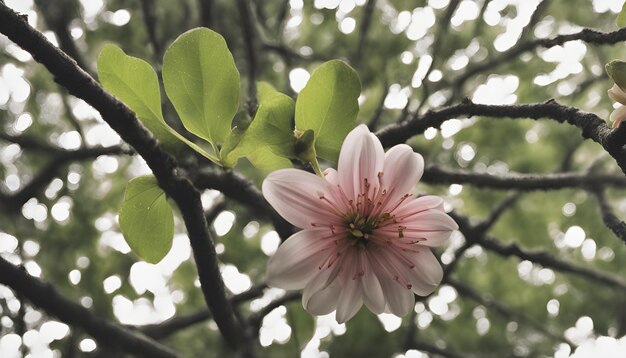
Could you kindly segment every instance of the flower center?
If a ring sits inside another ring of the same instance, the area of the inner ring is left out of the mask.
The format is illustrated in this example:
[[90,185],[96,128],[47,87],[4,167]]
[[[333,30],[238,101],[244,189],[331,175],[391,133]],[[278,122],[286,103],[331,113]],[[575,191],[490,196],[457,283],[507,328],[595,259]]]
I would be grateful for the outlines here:
[[360,245],[364,247],[369,243],[370,234],[377,228],[380,222],[384,221],[385,217],[362,217],[358,214],[348,219],[347,222],[347,229],[349,233],[349,238],[352,240],[354,245]]

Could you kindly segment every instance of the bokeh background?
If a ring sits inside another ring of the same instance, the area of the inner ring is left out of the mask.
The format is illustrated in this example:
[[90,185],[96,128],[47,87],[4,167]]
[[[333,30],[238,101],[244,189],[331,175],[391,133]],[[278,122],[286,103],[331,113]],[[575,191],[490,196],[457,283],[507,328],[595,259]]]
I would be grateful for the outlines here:
[[[616,279],[622,286],[551,268],[512,255],[508,257],[467,242],[462,233],[454,233],[448,245],[435,251],[442,263],[456,265],[448,280],[428,298],[418,300],[411,315],[401,318],[388,314],[376,316],[364,309],[347,324],[337,324],[332,315],[314,318],[304,312],[298,299],[291,299],[269,312],[263,308],[286,293],[270,288],[236,306],[243,316],[259,317],[258,355],[269,357],[425,357],[429,356],[520,357],[617,357],[626,354],[625,244],[604,225],[596,193],[600,190],[602,201],[619,217],[626,217],[626,199],[621,171],[598,144],[583,139],[578,128],[548,120],[514,120],[472,117],[447,120],[439,129],[431,128],[407,142],[425,157],[426,164],[449,170],[504,177],[517,173],[547,174],[569,172],[577,175],[600,174],[618,178],[615,185],[602,182],[550,190],[489,189],[460,181],[439,183],[436,176],[417,186],[415,192],[444,196],[447,209],[475,224],[492,217],[488,235],[504,243],[511,243]],[[589,28],[612,32],[624,0],[275,0],[250,2],[258,64],[256,77],[295,97],[321,62],[339,57],[355,67],[362,81],[359,120],[375,130],[428,110],[455,104],[469,96],[475,103],[506,104],[543,102],[551,98],[607,119],[614,106],[605,91],[613,85],[603,71],[608,60],[626,58],[625,44],[596,46],[579,41],[509,55],[523,43]],[[92,107],[68,94],[40,64],[4,36],[0,36],[0,254],[32,275],[51,283],[64,295],[108,320],[140,329],[206,310],[184,226],[178,217],[172,251],[157,265],[145,263],[132,254],[120,231],[116,216],[126,183],[135,176],[151,173],[141,158],[132,154]],[[159,71],[164,49],[182,32],[204,24],[224,35],[242,74],[242,98],[247,80],[246,42],[239,10],[234,1],[218,0],[5,0],[6,5],[28,16],[28,22],[74,58],[87,71],[95,75],[97,55],[105,43],[115,43],[131,55],[145,59]],[[259,219],[252,210],[212,189],[202,195],[204,208],[209,212],[222,274],[228,291],[235,296],[262,285],[266,260],[277,248],[281,240],[271,224]],[[8,287],[0,285],[0,357],[44,357],[107,356],[122,354],[101,348],[92,337],[32,306]],[[185,357],[219,357],[229,355],[214,324],[207,316],[159,339]],[[259,185],[264,175],[244,162],[236,170]],[[171,105],[163,103],[169,123],[182,130]],[[90,155],[74,155],[91,147],[110,148]]]

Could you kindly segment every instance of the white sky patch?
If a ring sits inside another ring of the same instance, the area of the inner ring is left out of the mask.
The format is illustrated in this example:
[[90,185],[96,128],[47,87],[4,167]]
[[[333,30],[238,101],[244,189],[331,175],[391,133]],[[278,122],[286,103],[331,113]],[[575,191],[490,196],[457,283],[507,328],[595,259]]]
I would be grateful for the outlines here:
[[398,13],[396,17],[392,19],[389,26],[390,30],[393,34],[398,34],[406,30],[411,23],[412,15],[411,17],[411,12],[405,10]]
[[32,125],[33,121],[32,115],[29,113],[24,113],[20,115],[19,116],[13,125],[13,129],[17,132],[22,132],[29,128]]
[[355,30],[356,26],[356,21],[354,18],[350,17],[345,17],[344,19],[339,22],[339,29],[342,33],[346,34],[350,34],[351,33]]
[[74,150],[79,148],[81,144],[81,138],[80,134],[76,131],[70,131],[62,133],[59,137],[57,141],[59,146],[65,149],[70,150]]
[[[11,98],[15,102],[21,103],[27,100],[31,92],[30,84],[24,79],[24,70],[16,67],[14,64],[8,63],[3,66],[1,73],[4,84],[3,87],[7,88]],[[0,97],[3,97],[0,93]]]
[[[587,48],[585,44],[580,42],[569,42],[561,46],[555,46],[539,53],[539,55],[545,62],[556,63],[556,67],[552,72],[545,74],[540,74],[533,79],[534,84],[541,86],[545,86],[565,78],[570,75],[582,72],[583,68],[581,61],[584,57],[587,51]],[[565,90],[563,87],[561,90]]]
[[239,272],[236,266],[230,264],[226,264],[221,267],[221,272],[224,282],[226,286],[232,293],[237,294],[241,293],[249,289],[252,285],[251,278],[247,275]]
[[269,288],[264,291],[262,296],[251,301],[250,302],[250,307],[251,311],[256,312],[260,311],[260,310],[268,305],[274,300],[284,296],[286,291],[278,288]]
[[453,16],[450,21],[450,22],[453,27],[457,27],[461,26],[464,22],[469,21],[475,20],[479,15],[480,9],[476,1],[470,0],[463,0],[459,5]]
[[424,329],[428,328],[433,320],[433,316],[431,312],[429,311],[423,311],[417,315],[417,322],[418,328],[423,329]]
[[601,336],[594,339],[588,339],[581,344],[569,358],[588,358],[592,357],[613,358],[622,358],[625,351],[626,353],[626,335],[619,339],[606,336]]
[[118,169],[119,165],[118,159],[116,157],[112,156],[105,155],[101,155],[93,162],[92,166],[95,173],[99,175],[110,174],[114,173]]
[[442,124],[440,130],[441,128],[441,134],[443,138],[449,138],[453,136],[457,133],[463,128],[463,124],[461,120],[457,119],[450,119]]
[[593,0],[593,8],[595,12],[600,13],[604,13],[608,11],[615,13],[619,13],[625,1],[623,0]]
[[291,335],[291,328],[287,323],[285,316],[287,311],[285,306],[279,306],[264,317],[259,333],[260,344],[264,347],[270,346],[273,342],[284,343],[288,341]]
[[124,254],[128,254],[131,250],[121,233],[111,231],[107,231],[102,234],[99,241],[99,245],[104,247],[108,247],[113,249]]
[[494,12],[499,12],[503,10],[508,6],[515,6],[517,17],[506,20],[506,28],[505,32],[497,36],[493,43],[496,50],[501,52],[507,50],[516,44],[524,27],[528,24],[533,13],[540,1],[541,0],[495,0],[490,2],[486,11],[485,18],[489,17],[491,22],[495,19]]
[[566,230],[564,238],[564,243],[567,247],[574,248],[580,247],[586,237],[585,231],[579,226],[571,226]]
[[427,7],[423,8],[419,7],[414,9],[411,17],[412,19],[410,24],[406,30],[406,35],[409,40],[415,41],[420,39],[424,37],[428,32],[431,27],[435,24],[436,18],[433,10],[431,7]]
[[125,9],[121,9],[114,12],[109,11],[105,12],[103,16],[106,22],[116,26],[123,26],[127,24],[131,19],[131,15],[129,11]]
[[519,77],[512,75],[500,76],[494,75],[490,75],[486,83],[480,85],[473,94],[472,99],[475,103],[500,105],[507,104],[512,104],[516,102],[517,96],[514,94],[519,85]]
[[310,77],[309,72],[303,68],[296,68],[291,70],[289,74],[290,85],[294,91],[298,93],[304,88]]
[[81,282],[82,275],[80,271],[76,269],[73,270],[68,273],[68,278],[71,284],[76,285]]
[[389,89],[388,93],[384,101],[384,106],[389,109],[403,109],[407,105],[409,97],[411,94],[411,88],[407,86],[408,87],[402,87],[397,83],[391,85]]
[[22,247],[24,255],[28,257],[32,257],[36,256],[39,252],[41,247],[40,244],[34,241],[30,240],[26,240],[23,244],[23,247]]
[[174,271],[184,262],[190,259],[191,255],[191,247],[187,235],[181,234],[176,234],[173,239],[172,247],[163,259],[155,265],[160,269],[162,275],[167,278],[171,277]]
[[114,275],[107,277],[103,282],[103,286],[106,293],[110,294],[114,292],[121,287],[122,283],[120,277],[116,275]]
[[45,341],[48,344],[56,340],[61,340],[69,334],[69,326],[63,323],[54,320],[50,320],[45,322],[41,325],[40,330],[41,339]]
[[22,153],[21,148],[20,146],[14,143],[8,145],[3,148],[0,148],[0,162],[1,162],[8,166],[12,164],[21,154]]
[[21,186],[21,181],[18,175],[14,174],[10,174],[6,176],[5,181],[5,185],[9,191],[14,192],[18,190]]
[[592,239],[589,238],[584,240],[581,247],[581,251],[582,255],[585,260],[590,261],[594,259],[596,255],[596,251],[597,247],[596,242]]
[[243,229],[244,238],[249,239],[253,237],[258,233],[260,228],[260,224],[256,221],[250,221]]
[[278,248],[280,244],[280,237],[276,231],[270,231],[262,236],[261,241],[261,248],[263,252],[268,256],[270,256],[274,254]]
[[48,215],[47,208],[44,204],[38,202],[36,198],[32,198],[23,205],[22,210],[22,214],[26,219],[30,219],[36,222],[42,222],[46,220]]
[[558,315],[559,313],[560,306],[560,302],[556,299],[553,299],[549,300],[546,306],[547,312],[548,312],[550,316],[554,317]]
[[0,253],[14,253],[18,246],[18,239],[13,236],[3,232],[0,232]]
[[423,80],[426,75],[429,68],[433,60],[431,56],[425,55],[420,57],[417,68],[413,76],[411,84],[412,88],[417,88],[421,86]]
[[224,236],[230,231],[234,224],[236,219],[235,213],[231,211],[221,211],[218,215],[214,221],[213,226],[215,231],[218,236]]
[[96,342],[92,339],[88,338],[84,338],[79,344],[79,347],[82,352],[86,352],[86,353],[94,351],[97,347],[97,346]]
[[383,325],[384,329],[388,332],[392,332],[398,329],[401,325],[402,319],[392,314],[387,313],[383,313],[378,315],[379,322],[380,321]]
[[586,316],[581,316],[576,322],[574,326],[569,328],[564,331],[564,336],[570,340],[574,343],[579,345],[588,340],[592,339],[594,325],[593,321],[590,317]]
[[104,0],[80,0],[83,10],[83,16],[86,23],[90,23],[94,21],[95,17],[101,12],[104,6]]
[[72,198],[65,196],[58,200],[52,207],[50,211],[53,219],[59,223],[66,223],[70,216],[70,214],[73,204]]

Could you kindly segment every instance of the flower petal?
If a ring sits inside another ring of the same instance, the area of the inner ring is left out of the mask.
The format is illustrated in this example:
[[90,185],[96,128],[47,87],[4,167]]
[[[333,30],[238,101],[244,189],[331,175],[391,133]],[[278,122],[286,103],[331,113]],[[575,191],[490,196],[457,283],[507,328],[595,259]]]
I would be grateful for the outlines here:
[[262,187],[262,191],[265,198],[280,215],[292,224],[300,228],[309,228],[313,227],[312,223],[341,223],[338,217],[328,203],[319,198],[329,192],[330,187],[326,181],[315,175],[302,170],[292,169],[282,169],[270,173],[264,181]]
[[626,106],[622,105],[621,105],[613,111],[610,115],[609,119],[612,123],[612,127],[614,128],[618,128],[623,120],[626,119]]
[[435,230],[440,231],[448,231],[457,230],[458,226],[454,220],[447,214],[438,210],[429,209],[415,214],[402,220],[402,225],[414,230],[420,230],[431,231]]
[[415,304],[414,295],[412,291],[392,280],[380,280],[381,285],[385,294],[388,310],[395,315],[402,317],[409,313]]
[[426,248],[421,248],[417,254],[416,265],[411,271],[409,276],[411,281],[413,292],[421,296],[426,296],[432,293],[434,290],[440,283],[443,277],[443,270],[440,264],[432,253],[430,249]]
[[337,280],[322,290],[315,293],[307,300],[306,305],[303,298],[303,306],[307,312],[313,315],[325,315],[330,313],[336,309],[338,301],[337,298],[341,292],[341,287]]
[[337,170],[336,170],[332,168],[327,168],[329,169],[324,170],[323,175],[324,173],[324,177],[328,183],[329,183],[334,187],[335,187],[340,184],[339,183],[338,177]]
[[361,277],[363,294],[363,300],[366,306],[375,314],[383,313],[385,308],[385,296],[377,276],[372,268],[373,263],[367,256],[363,258],[365,261],[365,265],[364,275]]
[[437,196],[431,195],[427,195],[425,196],[421,196],[412,200],[408,200],[401,204],[394,212],[397,219],[402,219],[416,213],[422,212],[426,210],[434,209],[439,210],[443,212],[443,199]]
[[411,237],[427,239],[419,244],[433,247],[442,245],[449,238],[453,231],[458,229],[458,226],[454,220],[448,215],[441,211],[432,209],[430,210],[423,211],[404,220],[401,224],[405,226],[404,233],[406,237]]
[[338,265],[334,265],[336,266],[331,269],[323,269],[320,271],[318,270],[314,277],[307,283],[304,289],[302,298],[303,304],[306,307],[310,298],[318,292],[323,290],[333,283],[333,282],[337,276],[338,270]]
[[378,173],[382,171],[384,162],[384,150],[378,138],[373,134],[369,130],[366,125],[359,125],[348,134],[342,146],[340,153],[338,167],[339,182],[342,189],[347,196],[354,199],[359,194],[365,192],[364,188],[365,178],[372,185],[377,186],[378,180]]
[[608,94],[611,99],[622,104],[622,105],[626,105],[626,92],[625,92],[616,84],[614,84],[612,88],[608,90]]
[[307,284],[319,271],[319,267],[328,254],[320,251],[325,248],[334,245],[334,240],[324,239],[324,237],[328,237],[329,230],[325,229],[307,229],[296,233],[281,244],[275,254],[269,259],[267,267],[267,276],[266,281],[269,286],[276,287],[288,290],[304,288]]
[[336,321],[341,324],[345,322],[354,316],[359,310],[363,304],[362,293],[361,280],[357,278],[353,279],[348,279],[344,286],[342,288],[337,304]]
[[402,196],[410,192],[420,179],[423,174],[424,168],[424,162],[423,157],[419,154],[414,152],[412,148],[405,144],[400,144],[391,148],[385,155],[382,180],[383,186],[389,193],[388,202],[393,203]]

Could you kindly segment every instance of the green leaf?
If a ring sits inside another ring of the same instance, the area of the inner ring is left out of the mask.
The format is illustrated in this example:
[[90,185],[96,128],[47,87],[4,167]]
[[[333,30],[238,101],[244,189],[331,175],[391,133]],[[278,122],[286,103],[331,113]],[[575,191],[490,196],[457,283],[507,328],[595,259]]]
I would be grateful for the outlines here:
[[119,222],[121,230],[128,244],[135,254],[146,261],[153,263],[159,262],[169,251],[172,245],[174,230],[174,221],[172,209],[167,201],[166,195],[158,185],[156,179],[152,176],[143,176],[133,179],[128,183],[119,213]]
[[126,104],[136,115],[143,125],[147,127],[164,146],[166,150],[176,151],[182,141],[183,142],[210,160],[217,161],[215,157],[210,155],[204,150],[178,133],[167,124],[162,116],[160,90],[157,76],[151,65],[141,59],[126,55],[118,46],[108,44],[102,50],[98,58],[98,78],[105,89]]
[[165,147],[171,147],[180,144],[179,140],[172,134],[168,130],[162,115],[160,92],[157,75],[151,66],[146,62],[140,59],[126,55],[120,48],[109,43],[102,50],[98,58],[98,76],[101,83],[106,90],[125,103],[128,107],[134,111],[138,118],[156,137]]
[[360,94],[361,86],[358,76],[352,68],[340,60],[332,60],[323,64],[314,71],[306,85],[297,98],[295,113],[295,119],[296,129],[302,131],[313,129],[315,136],[315,148],[318,155],[322,158],[336,162],[338,158],[340,148],[346,135],[354,126],[359,107],[357,100]]
[[622,8],[616,19],[616,23],[619,28],[621,28],[626,27],[626,2],[622,7]]
[[224,143],[230,131],[231,123],[239,105],[239,75],[232,56],[222,36],[215,32],[206,28],[197,28],[186,32],[176,39],[165,52],[163,64],[163,78],[165,90],[179,115],[185,127],[192,133],[206,140],[215,146]]
[[618,60],[613,60],[605,66],[606,71],[608,74],[619,87],[626,90],[626,62]]
[[222,150],[221,155],[226,166],[232,167],[240,157],[247,157],[258,168],[269,171],[281,168],[291,167],[291,162],[287,158],[295,158],[294,149],[296,139],[293,133],[292,124],[295,107],[293,100],[288,96],[277,91],[265,83],[258,83],[259,105],[254,118],[245,131],[240,126],[236,126],[232,131]]
[[290,160],[283,157],[278,156],[273,153],[266,147],[262,147],[247,155],[248,160],[257,168],[261,170],[262,172],[267,173],[280,169],[289,168],[293,167],[293,166]]

